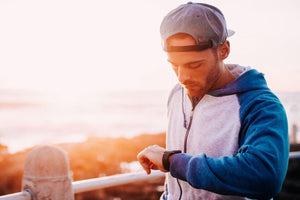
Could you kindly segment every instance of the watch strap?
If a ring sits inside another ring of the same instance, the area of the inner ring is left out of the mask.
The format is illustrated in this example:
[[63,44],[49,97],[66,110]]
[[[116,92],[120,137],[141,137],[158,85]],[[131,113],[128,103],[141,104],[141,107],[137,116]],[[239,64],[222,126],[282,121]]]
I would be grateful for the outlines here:
[[165,170],[169,171],[170,169],[169,170],[170,166],[169,157],[174,154],[181,153],[181,150],[174,150],[170,151],[165,151],[163,155],[162,160],[163,166]]

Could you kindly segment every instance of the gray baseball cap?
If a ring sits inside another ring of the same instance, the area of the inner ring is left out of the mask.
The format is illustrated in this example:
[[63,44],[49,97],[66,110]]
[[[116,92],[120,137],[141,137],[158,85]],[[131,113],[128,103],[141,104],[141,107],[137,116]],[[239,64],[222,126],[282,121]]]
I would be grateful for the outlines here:
[[[217,8],[211,5],[202,3],[195,3],[189,2],[186,4],[181,5],[167,14],[163,20],[160,27],[160,31],[164,50],[169,52],[172,51],[199,51],[213,47],[215,47],[221,44],[226,41],[226,39],[234,34],[234,31],[227,29],[226,22],[224,16],[221,11]],[[187,46],[181,47],[183,46],[167,46],[166,41],[169,37],[174,35],[178,33],[185,33],[191,35],[195,40],[197,45]]]

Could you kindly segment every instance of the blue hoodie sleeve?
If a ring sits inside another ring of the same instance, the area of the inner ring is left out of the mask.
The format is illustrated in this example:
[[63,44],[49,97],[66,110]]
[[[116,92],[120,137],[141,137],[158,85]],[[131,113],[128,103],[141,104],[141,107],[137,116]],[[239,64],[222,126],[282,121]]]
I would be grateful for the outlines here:
[[172,176],[188,182],[192,187],[208,190],[219,194],[245,196],[251,198],[267,199],[276,195],[280,192],[287,170],[289,150],[288,131],[287,118],[283,107],[279,101],[272,93],[267,95],[254,93],[253,94],[241,95],[239,98],[241,106],[240,111],[241,124],[240,139],[240,147],[236,155],[227,156],[216,158],[208,157],[203,153],[195,156],[184,154],[176,154],[172,156],[170,167],[170,172]]

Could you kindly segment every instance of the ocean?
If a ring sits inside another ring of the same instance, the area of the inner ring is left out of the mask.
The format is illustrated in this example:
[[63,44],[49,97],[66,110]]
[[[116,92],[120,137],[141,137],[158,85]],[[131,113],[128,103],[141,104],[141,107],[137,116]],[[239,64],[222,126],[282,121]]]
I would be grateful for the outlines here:
[[[130,138],[145,133],[155,134],[165,131],[167,126],[167,112],[166,108],[168,95],[169,91],[164,90],[158,91],[117,91],[69,93],[50,92],[14,90],[0,90],[0,144],[8,146],[9,153],[14,153],[36,145],[61,143],[68,142],[84,142],[89,136],[106,137],[123,137]],[[286,110],[288,116],[290,128],[292,124],[300,125],[299,115],[300,111],[300,93],[276,93],[282,102]]]
[[44,92],[11,90],[0,90],[0,144],[8,146],[9,152],[13,153],[35,145],[46,144],[51,144],[67,142],[80,142],[85,141],[87,137],[91,136],[106,137],[124,137],[129,138],[144,133],[159,133],[166,130],[166,121],[167,115],[166,108],[168,91],[121,91],[73,93]]

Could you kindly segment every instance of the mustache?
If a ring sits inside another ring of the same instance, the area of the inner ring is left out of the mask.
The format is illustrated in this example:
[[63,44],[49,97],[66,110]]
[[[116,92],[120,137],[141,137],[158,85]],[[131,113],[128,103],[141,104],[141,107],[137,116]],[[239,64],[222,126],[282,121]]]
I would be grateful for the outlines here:
[[187,86],[192,86],[197,85],[197,82],[193,81],[185,81],[181,82],[182,85]]

